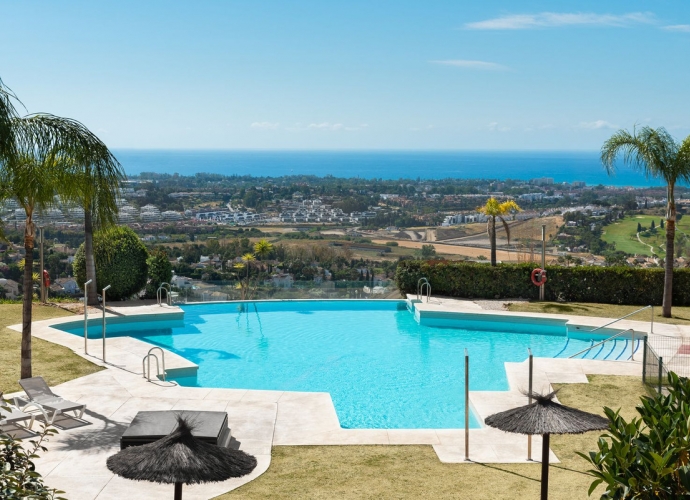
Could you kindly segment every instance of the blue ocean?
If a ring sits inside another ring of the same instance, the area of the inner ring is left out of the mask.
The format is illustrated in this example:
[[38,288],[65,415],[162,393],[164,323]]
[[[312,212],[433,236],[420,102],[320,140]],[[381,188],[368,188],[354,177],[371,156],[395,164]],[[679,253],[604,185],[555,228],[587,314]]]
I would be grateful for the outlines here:
[[129,176],[147,172],[192,175],[199,173],[263,177],[276,177],[288,175],[303,175],[392,179],[439,179],[452,178],[475,179],[514,179],[527,180],[540,177],[553,177],[556,183],[582,181],[590,185],[629,186],[635,187],[662,186],[662,182],[647,179],[641,174],[620,164],[616,175],[610,177],[603,169],[597,151],[354,151],[196,150],[123,150],[113,151]]

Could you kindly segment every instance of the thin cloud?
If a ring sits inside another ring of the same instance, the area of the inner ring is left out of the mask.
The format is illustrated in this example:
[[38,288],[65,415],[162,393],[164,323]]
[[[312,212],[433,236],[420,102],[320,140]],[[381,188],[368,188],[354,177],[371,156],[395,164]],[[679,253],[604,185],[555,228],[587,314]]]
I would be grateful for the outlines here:
[[480,70],[504,70],[508,69],[507,67],[496,63],[476,60],[457,60],[435,60],[429,61],[430,63],[456,67],[467,69]]
[[661,29],[667,30],[665,31],[680,32],[690,32],[690,24],[680,24],[678,25],[671,25],[665,26]]
[[603,120],[597,120],[590,122],[582,122],[579,124],[580,128],[590,129],[594,130],[599,129],[615,129],[620,127],[607,121]]
[[343,129],[344,127],[343,123],[337,123],[324,122],[320,123],[312,123],[307,126],[308,129],[331,130],[335,131]]
[[488,129],[491,131],[506,132],[511,130],[511,128],[510,127],[502,126],[497,122],[493,121],[495,122],[490,122],[488,125]]
[[521,14],[504,16],[477,22],[465,23],[464,28],[474,30],[520,30],[550,27],[575,26],[611,26],[620,27],[635,24],[647,24],[655,22],[654,16],[650,13],[635,12],[619,15],[587,13],[563,13],[543,12],[536,14]]
[[365,123],[355,126],[347,126],[342,123],[323,122],[317,123],[316,122],[305,125],[297,121],[297,123],[284,129],[290,132],[299,132],[311,130],[332,131],[356,131],[366,129],[369,125]]
[[272,123],[274,122],[253,122],[250,126],[250,128],[254,129],[267,130],[276,130],[279,128],[280,124],[278,122]]

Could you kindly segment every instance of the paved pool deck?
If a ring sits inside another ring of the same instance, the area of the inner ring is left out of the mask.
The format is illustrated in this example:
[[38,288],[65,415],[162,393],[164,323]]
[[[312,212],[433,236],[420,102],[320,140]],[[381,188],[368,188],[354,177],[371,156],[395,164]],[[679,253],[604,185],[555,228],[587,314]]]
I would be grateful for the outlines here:
[[[232,445],[257,457],[258,466],[249,476],[224,482],[184,487],[185,498],[211,498],[236,488],[256,478],[269,468],[272,446],[292,445],[432,445],[440,460],[447,463],[464,463],[465,429],[425,429],[401,430],[341,428],[330,395],[326,393],[317,393],[181,387],[164,381],[147,381],[142,372],[142,359],[152,346],[136,339],[125,337],[107,338],[107,363],[101,362],[102,340],[88,340],[86,355],[83,338],[52,327],[56,324],[75,321],[80,317],[67,317],[33,323],[33,336],[71,348],[77,354],[107,369],[57,386],[55,392],[68,399],[86,403],[85,425],[75,421],[62,421],[66,429],[50,439],[47,452],[37,462],[38,471],[44,475],[47,484],[66,491],[69,499],[159,498],[172,494],[172,486],[130,481],[115,476],[105,467],[106,458],[119,450],[119,437],[139,410],[204,410],[227,411],[233,438]],[[641,363],[637,361],[601,361],[582,359],[535,358],[533,384],[535,391],[548,391],[553,383],[587,383],[587,374],[600,374],[641,376]],[[527,438],[484,427],[469,430],[469,456],[471,462],[492,463],[527,463]],[[528,403],[522,391],[528,387],[528,362],[505,364],[510,391],[470,391],[471,407],[481,423],[488,415]],[[586,317],[486,311],[471,301],[432,298],[431,302],[416,305],[421,312],[496,314],[520,317],[552,317],[578,325],[595,327],[606,323],[607,319]],[[140,315],[142,321],[154,317],[180,317],[180,308],[155,306],[109,307],[109,318]],[[197,365],[173,353],[165,351],[166,370],[194,370]],[[690,328],[673,325],[654,325],[655,332],[690,339]],[[630,326],[641,333],[649,330],[649,322],[626,321],[621,330]],[[533,437],[533,458],[537,461],[540,457],[541,438]],[[559,461],[552,452],[550,460]]]

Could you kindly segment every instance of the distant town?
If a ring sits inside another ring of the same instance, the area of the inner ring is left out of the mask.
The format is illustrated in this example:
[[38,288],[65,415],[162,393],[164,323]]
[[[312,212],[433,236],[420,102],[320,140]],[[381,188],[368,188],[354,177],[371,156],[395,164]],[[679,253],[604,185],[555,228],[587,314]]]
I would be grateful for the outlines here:
[[[264,273],[262,285],[286,290],[304,281],[324,287],[331,281],[365,281],[370,292],[383,293],[400,259],[432,257],[486,262],[489,249],[485,215],[478,210],[490,197],[517,202],[522,210],[509,215],[510,240],[502,227],[497,233],[500,260],[526,262],[540,259],[541,227],[545,225],[549,263],[565,265],[621,265],[656,267],[665,257],[660,230],[666,201],[664,188],[588,186],[583,182],[558,183],[549,177],[521,180],[448,179],[442,180],[403,179],[395,180],[300,176],[265,178],[198,174],[194,176],[144,174],[128,178],[118,195],[119,223],[133,228],[148,247],[165,249],[175,269],[174,285],[180,289],[203,289],[202,282],[236,279],[231,267],[261,237],[270,240],[276,249]],[[65,204],[56,198],[52,206],[35,218],[44,231],[45,266],[53,280],[50,288],[54,294],[71,296],[80,293],[70,267],[77,247],[83,240],[83,209]],[[7,299],[19,297],[20,263],[23,257],[22,235],[25,212],[12,198],[0,206],[0,214],[9,243],[0,243],[0,274],[5,281],[1,286]],[[680,215],[676,265],[685,267],[690,249],[682,216],[690,207],[690,190],[682,187],[675,192]]]

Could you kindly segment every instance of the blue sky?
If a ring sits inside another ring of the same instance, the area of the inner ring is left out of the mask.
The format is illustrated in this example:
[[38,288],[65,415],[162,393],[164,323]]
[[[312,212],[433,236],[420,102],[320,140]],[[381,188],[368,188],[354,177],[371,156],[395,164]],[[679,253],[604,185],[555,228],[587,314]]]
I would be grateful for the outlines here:
[[18,94],[30,112],[42,111],[75,118],[85,123],[114,148],[395,149],[597,149],[614,129],[638,124],[667,127],[679,140],[690,134],[690,64],[690,3],[686,0],[578,2],[515,1],[284,1],[155,1],[79,2],[63,0],[56,2],[2,2],[0,20],[0,78]]

